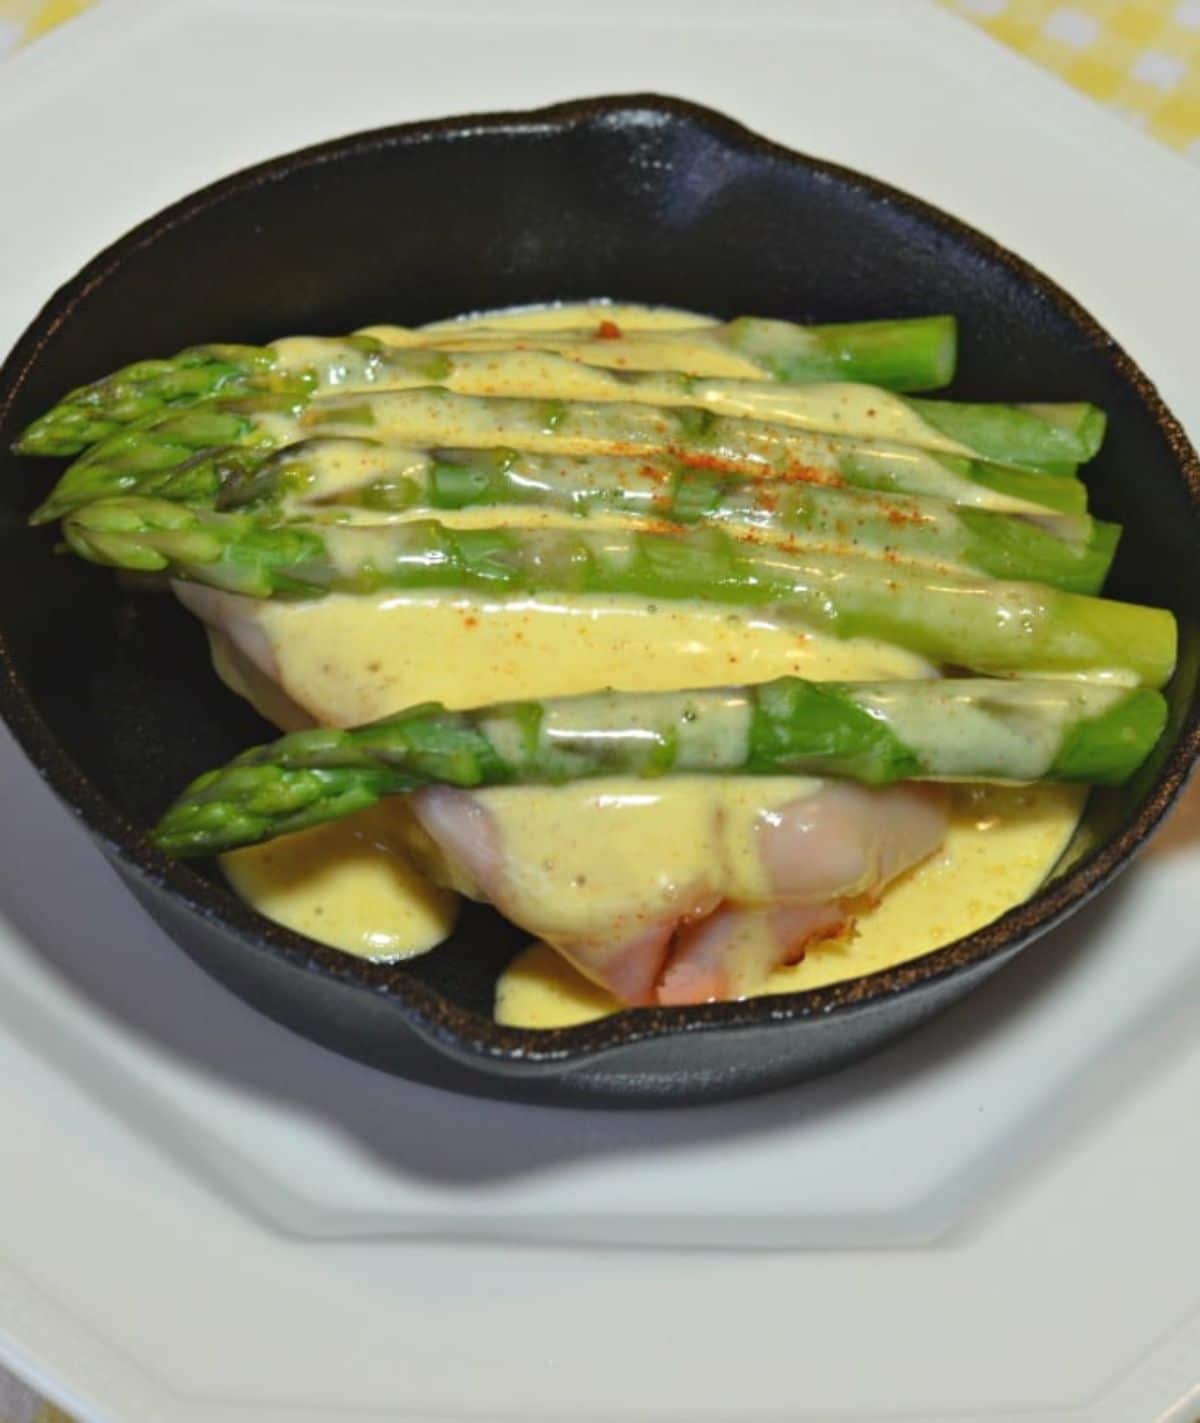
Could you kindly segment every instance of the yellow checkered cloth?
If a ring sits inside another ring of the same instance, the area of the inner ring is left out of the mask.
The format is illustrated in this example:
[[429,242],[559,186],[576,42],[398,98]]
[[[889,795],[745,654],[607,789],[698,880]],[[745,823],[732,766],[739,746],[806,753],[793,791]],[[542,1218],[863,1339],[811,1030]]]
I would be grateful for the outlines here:
[[[1113,109],[1160,140],[1200,162],[1200,0],[958,0],[941,0],[947,7],[1055,73],[1088,96]],[[0,51],[28,42],[101,0],[0,0]],[[72,1423],[66,1414],[39,1400],[16,1380],[0,1372],[0,1423]]]
[[942,0],[952,10],[979,24],[989,33],[1065,79],[1076,88],[1118,112],[1160,140],[1200,161],[1200,0],[991,0]]
[[0,0],[0,22],[4,22],[9,29],[9,41],[14,44],[31,41],[48,30],[78,14],[90,4],[92,0]]

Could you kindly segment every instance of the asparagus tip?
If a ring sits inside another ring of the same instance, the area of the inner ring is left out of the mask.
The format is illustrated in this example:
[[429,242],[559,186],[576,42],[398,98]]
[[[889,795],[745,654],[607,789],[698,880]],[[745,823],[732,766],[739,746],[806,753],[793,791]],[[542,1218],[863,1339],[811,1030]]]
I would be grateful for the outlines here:
[[62,505],[50,497],[35,509],[29,517],[29,526],[36,527],[53,522],[69,512],[68,508]]

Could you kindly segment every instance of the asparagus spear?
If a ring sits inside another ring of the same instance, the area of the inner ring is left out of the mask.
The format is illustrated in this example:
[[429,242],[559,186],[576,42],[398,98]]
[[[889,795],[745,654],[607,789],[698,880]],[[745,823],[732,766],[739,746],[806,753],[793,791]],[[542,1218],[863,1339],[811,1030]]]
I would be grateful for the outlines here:
[[757,686],[654,694],[606,693],[453,712],[436,703],[418,706],[355,730],[324,728],[287,735],[197,779],[166,813],[153,835],[160,849],[177,856],[207,855],[285,834],[364,808],[385,795],[404,794],[430,782],[472,787],[501,784],[553,784],[606,775],[653,777],[671,774],[823,775],[882,785],[903,779],[1076,780],[1115,785],[1127,779],[1150,752],[1165,726],[1166,702],[1156,691],[1060,681],[922,680],[876,684],[818,683],[787,677]]
[[377,480],[363,491],[362,504],[373,509],[426,506],[438,510],[494,505],[528,505],[579,512],[633,514],[683,524],[714,524],[734,532],[762,530],[786,537],[786,546],[869,553],[963,569],[995,577],[1044,582],[1079,592],[1099,592],[1114,556],[1120,528],[1082,516],[1052,516],[1043,521],[958,506],[930,497],[894,495],[794,481],[756,480],[697,469],[674,461],[633,461],[610,457],[548,457],[503,450],[437,452],[427,470],[410,467],[396,479]]
[[950,315],[914,319],[821,325],[805,328],[766,318],[743,317],[732,321],[723,333],[725,343],[738,354],[749,359],[776,380],[791,383],[820,379],[856,380],[900,391],[935,389],[953,379],[957,351],[955,319]]
[[386,589],[478,589],[501,595],[549,592],[629,594],[652,599],[693,599],[767,608],[775,616],[840,637],[872,636],[892,642],[936,661],[993,674],[1124,670],[1146,685],[1161,686],[1173,669],[1176,643],[1175,621],[1169,612],[1064,592],[1040,584],[972,579],[866,557],[760,546],[710,528],[674,533],[510,527],[452,529],[430,519],[380,526],[267,525],[252,515],[217,514],[163,501],[131,498],[87,504],[63,523],[67,542],[77,553],[96,562],[199,581],[253,597],[312,597],[335,591],[362,593]]
[[458,394],[692,407],[735,418],[745,417],[849,439],[884,439],[942,453],[1053,472],[1070,470],[1096,453],[1103,433],[1104,414],[1088,404],[1038,406],[966,404],[908,399],[875,386],[852,382],[789,386],[771,382],[696,377],[675,371],[650,372],[600,369],[541,350],[489,352],[387,347],[362,336],[341,341],[294,337],[276,344],[269,368],[265,351],[257,355],[259,366],[243,379],[234,380],[229,348],[218,348],[206,364],[197,350],[185,352],[175,373],[170,362],[143,363],[160,368],[138,382],[118,373],[104,390],[74,394],[30,430],[19,448],[53,445],[59,451],[84,439],[91,445],[122,427],[167,409],[191,406],[216,393],[290,395],[300,405],[329,395],[408,390],[436,383]]
[[800,482],[758,481],[695,469],[674,461],[528,455],[508,450],[404,452],[391,464],[388,451],[361,443],[333,441],[304,457],[295,446],[274,480],[260,476],[225,486],[219,501],[228,506],[290,492],[310,516],[351,506],[382,516],[483,507],[527,507],[582,515],[618,515],[625,519],[724,526],[734,532],[761,530],[786,539],[786,546],[870,553],[1005,578],[1043,582],[1075,592],[1098,593],[1115,554],[1120,528],[1082,516],[1050,516],[1041,521],[956,506],[937,499],[883,494]]
[[967,448],[974,457],[1046,472],[1071,472],[1075,465],[1088,461],[1101,449],[1107,418],[1102,410],[1087,402],[1051,404],[1040,403],[1020,404],[955,402],[943,400],[914,400],[906,402],[926,424]]
[[696,377],[681,373],[597,370],[545,352],[531,351],[518,355],[444,352],[449,368],[440,383],[458,393],[520,396],[689,406],[736,418],[748,418],[852,439],[887,439],[913,447],[1052,473],[1069,473],[1099,452],[1106,416],[1097,407],[1083,402],[1045,405],[981,404],[907,398],[868,384],[851,382],[782,386],[770,382]]
[[522,454],[512,450],[424,450],[382,446],[363,440],[317,438],[278,450],[262,463],[246,468],[236,452],[195,460],[140,480],[139,494],[204,507],[248,510],[274,518],[297,516],[320,521],[348,521],[353,509],[376,521],[414,513],[487,507],[531,508],[580,515],[613,514],[625,521],[717,524],[735,532],[760,530],[786,539],[789,546],[861,551],[999,577],[1043,582],[1075,592],[1098,593],[1115,554],[1120,528],[1082,515],[1047,515],[1034,519],[960,507],[935,498],[883,494],[798,481],[759,480],[697,469],[670,459]]
[[[207,454],[224,460],[231,449],[251,452],[238,457],[249,468],[270,452],[318,434],[368,439],[394,446],[455,444],[477,448],[507,446],[535,452],[640,456],[670,453],[684,462],[768,476],[781,475],[945,498],[955,503],[1010,512],[1041,512],[1048,508],[1080,513],[1086,506],[1086,489],[1074,479],[1014,470],[893,443],[814,433],[759,421],[718,416],[707,410],[619,402],[585,403],[456,395],[438,387],[324,399],[307,406],[281,394],[248,400],[216,400],[121,430],[73,463],[33,519],[48,522],[93,499],[146,490],[160,473]],[[1019,494],[1004,492],[1015,481]]]
[[70,393],[28,427],[14,446],[17,453],[46,456],[74,455],[130,427],[136,427],[218,397],[273,397],[299,408],[316,394],[340,390],[367,390],[382,381],[385,362],[397,379],[425,385],[445,372],[446,360],[423,349],[391,351],[374,337],[354,336],[326,340],[318,338],[303,342],[303,355],[283,356],[277,346],[214,344],[191,347],[170,358],[140,361]]
[[[214,344],[191,347],[168,359],[140,361],[70,393],[26,430],[15,447],[23,454],[59,456],[77,454],[121,428],[169,408],[185,407],[216,395],[291,394],[304,398],[330,392],[425,383],[450,375],[455,367],[482,383],[495,359],[484,351],[448,353],[422,346],[400,347],[368,334],[336,338],[291,338],[266,346]],[[944,385],[953,375],[956,330],[951,316],[809,328],[745,318],[721,327],[701,328],[688,344],[724,348],[750,355],[752,368],[766,379],[793,382],[844,379],[908,390]],[[548,332],[540,348],[578,357],[577,341],[555,341]],[[484,338],[481,345],[495,349],[496,340]],[[620,343],[633,346],[635,367],[637,339]],[[458,387],[470,393],[478,387],[468,384]]]
[[741,317],[725,324],[693,321],[676,328],[621,328],[598,312],[598,324],[590,329],[568,328],[525,330],[502,326],[444,324],[426,332],[383,326],[365,329],[390,343],[437,345],[445,349],[498,350],[533,347],[558,352],[585,363],[629,369],[676,369],[700,376],[726,373],[731,355],[743,364],[741,375],[795,384],[829,380],[859,381],[902,392],[935,389],[953,379],[956,359],[956,322],[952,315],[803,327],[767,318]]

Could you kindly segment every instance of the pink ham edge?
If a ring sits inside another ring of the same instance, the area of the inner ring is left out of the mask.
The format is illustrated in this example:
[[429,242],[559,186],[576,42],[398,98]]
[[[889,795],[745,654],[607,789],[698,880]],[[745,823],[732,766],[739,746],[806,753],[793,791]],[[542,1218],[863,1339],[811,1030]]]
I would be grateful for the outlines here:
[[[740,979],[751,990],[779,964],[798,960],[812,941],[839,935],[851,922],[847,912],[837,901],[819,904],[758,909],[725,906],[698,923],[684,926],[676,935],[672,957],[656,988],[656,1001],[663,1005],[684,1005],[727,1000],[739,996],[735,986]],[[747,962],[747,944],[758,950],[752,962]]]

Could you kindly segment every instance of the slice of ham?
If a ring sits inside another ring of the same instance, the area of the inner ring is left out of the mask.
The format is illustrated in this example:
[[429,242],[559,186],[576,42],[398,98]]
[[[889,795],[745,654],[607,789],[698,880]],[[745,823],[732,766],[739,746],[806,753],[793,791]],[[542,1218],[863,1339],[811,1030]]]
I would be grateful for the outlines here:
[[718,865],[707,879],[686,886],[669,914],[646,908],[652,897],[648,888],[630,883],[628,909],[596,936],[565,932],[560,924],[532,921],[505,853],[503,824],[488,810],[486,794],[434,786],[411,798],[415,815],[437,850],[441,877],[465,893],[494,903],[504,914],[563,953],[589,977],[628,1004],[677,1004],[721,1000],[752,993],[776,965],[800,958],[809,942],[845,932],[852,926],[854,905],[877,897],[892,880],[939,848],[948,824],[947,798],[941,788],[904,784],[876,790],[831,780],[760,817],[754,831],[772,895],[769,904],[729,904]]

